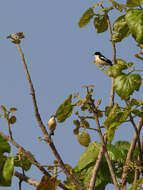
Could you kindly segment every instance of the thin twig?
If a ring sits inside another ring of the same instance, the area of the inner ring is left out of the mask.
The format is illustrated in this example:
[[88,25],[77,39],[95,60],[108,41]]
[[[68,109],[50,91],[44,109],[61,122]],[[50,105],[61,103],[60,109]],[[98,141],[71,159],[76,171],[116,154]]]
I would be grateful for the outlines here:
[[[131,161],[132,156],[133,152],[135,149],[136,144],[138,137],[137,133],[135,131],[135,133],[132,140],[129,150],[127,154],[126,161],[124,166],[126,166],[129,161]],[[122,178],[122,189],[125,189],[126,187],[127,178],[128,174],[128,167],[124,167],[123,169]],[[143,118],[140,118],[138,122],[137,129],[139,134],[142,127],[143,123]]]
[[[107,18],[107,22],[110,35],[110,40],[112,44],[113,56],[113,64],[116,64],[116,48],[115,44],[112,40],[112,29],[110,19],[108,15],[107,11],[104,11],[105,15],[106,13]],[[114,79],[112,77],[112,85],[110,95],[110,101],[108,102],[110,102],[109,106],[115,105],[114,104],[114,99],[115,93],[113,87],[113,83]],[[104,7],[101,3],[101,7],[104,8]]]
[[39,184],[40,183],[36,180],[32,178],[25,175],[23,176],[24,175],[19,172],[14,170],[14,171],[13,175],[20,179],[21,179],[25,182],[33,186],[37,187]]
[[49,141],[49,135],[41,119],[38,108],[36,99],[35,92],[31,78],[27,67],[23,52],[22,51],[20,44],[17,44],[18,50],[20,54],[25,71],[27,79],[29,84],[32,97],[34,109],[36,119],[45,137],[46,142],[48,143],[51,148],[51,149],[57,160],[61,168],[65,174],[73,183],[79,190],[84,190],[84,188],[69,171],[65,166],[61,158],[61,157],[56,149],[56,148],[51,138],[50,139]]
[[[110,19],[107,13],[107,19],[108,27],[110,35],[110,40],[112,44],[113,56],[113,64],[116,64],[116,49],[115,44],[112,40],[112,31]],[[111,86],[112,84],[110,94],[109,106],[113,106],[114,104],[115,90],[114,92],[113,86],[114,78],[112,78]]]
[[11,139],[13,139],[12,134],[12,133],[9,121],[7,122],[8,126],[8,131]]

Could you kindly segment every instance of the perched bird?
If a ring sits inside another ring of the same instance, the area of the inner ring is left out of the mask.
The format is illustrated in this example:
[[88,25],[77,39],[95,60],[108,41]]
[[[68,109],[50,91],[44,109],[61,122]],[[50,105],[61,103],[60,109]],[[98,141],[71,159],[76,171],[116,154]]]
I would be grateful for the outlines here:
[[94,54],[95,60],[96,63],[103,66],[110,66],[108,65],[112,66],[112,62],[104,56],[99,52],[95,52]]
[[54,132],[56,128],[56,120],[54,115],[52,115],[48,122],[48,128],[50,131],[50,135],[54,135]]

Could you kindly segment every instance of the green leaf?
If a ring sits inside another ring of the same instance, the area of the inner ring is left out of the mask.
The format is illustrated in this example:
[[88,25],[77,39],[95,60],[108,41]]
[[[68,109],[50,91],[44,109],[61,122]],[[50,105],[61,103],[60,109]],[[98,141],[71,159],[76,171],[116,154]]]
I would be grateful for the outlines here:
[[14,161],[14,166],[19,167],[21,167],[23,170],[28,171],[31,167],[32,163],[27,159],[27,157],[22,155],[22,156],[20,159],[17,155],[15,158]]
[[114,104],[114,105],[111,109],[108,115],[107,120],[104,121],[104,124],[107,129],[111,128],[111,124],[113,126],[115,126],[115,122],[118,122],[122,114],[122,111],[118,105],[119,104]]
[[94,163],[98,156],[98,154],[101,144],[99,144],[95,142],[91,143],[85,150],[84,153],[80,156],[80,160],[78,162],[78,166],[77,171],[79,172],[90,164],[93,163]]
[[7,158],[3,166],[2,172],[1,170],[0,173],[0,186],[11,186],[11,182],[13,174],[14,166],[14,158],[12,157],[8,158]]
[[126,12],[126,6],[124,4],[120,4],[113,0],[109,0],[112,4],[114,8],[115,8],[119,11],[122,12],[124,9]]
[[[84,186],[87,190],[89,188],[89,184],[93,173],[93,169],[98,156],[99,151],[101,147],[101,144],[99,143],[94,142],[88,146],[86,150],[85,150],[81,156],[77,166],[75,167],[74,171],[76,172],[74,175],[78,181],[80,181]],[[99,169],[97,178],[96,183],[96,189],[104,190],[106,185],[109,183],[112,183],[111,176],[109,172],[108,166],[106,161],[104,157],[103,156],[102,162]]]
[[117,59],[117,64],[114,65],[106,69],[106,72],[109,77],[111,77],[115,78],[120,75],[122,74],[122,70],[127,69],[128,68],[127,64],[124,60],[120,59]]
[[94,25],[97,33],[101,33],[106,31],[108,29],[107,16],[106,14],[102,15],[98,15],[98,17],[95,17],[94,20]]
[[114,105],[111,109],[108,115],[107,120],[104,121],[104,124],[107,129],[108,135],[108,141],[111,142],[113,140],[115,133],[116,128],[121,125],[125,120],[126,122],[126,120],[128,116],[131,111],[129,108],[124,109],[126,110],[121,110],[119,106],[117,105],[119,104],[114,104]]
[[0,153],[2,153],[6,152],[10,153],[10,150],[11,148],[8,142],[1,136],[0,137]]
[[139,43],[143,43],[143,10],[137,9],[135,10],[129,10],[126,14],[125,18],[131,33],[132,33],[133,38]]
[[59,107],[56,112],[56,117],[59,123],[60,122],[64,122],[67,118],[71,116],[74,106],[74,105],[71,104],[72,100],[72,95],[67,96],[69,97],[63,102],[65,103],[62,103]]
[[[99,143],[94,142],[88,146],[85,150],[81,156],[77,166],[74,169],[72,173],[77,180],[87,189],[89,188],[89,184],[92,176],[94,167],[97,160],[99,151],[102,145]],[[113,168],[116,175],[121,180],[122,172],[121,168],[123,168],[130,145],[130,143],[126,141],[118,141],[114,144],[116,145],[108,144],[106,145],[107,149]],[[107,184],[113,184],[106,159],[103,157],[96,179],[95,189],[100,190],[105,190]],[[70,181],[68,177],[64,183],[66,187],[72,190],[77,190],[71,181]],[[133,182],[134,172],[129,172],[127,182],[129,183]],[[137,159],[137,156],[139,151],[135,148],[136,153],[136,157],[133,158]],[[118,169],[120,169],[120,173]]]
[[[8,157],[4,156],[1,152],[0,154],[0,172],[1,172],[5,162],[7,158]],[[0,173],[0,175],[1,175],[1,174]]]
[[113,83],[114,89],[119,96],[123,99],[127,100],[131,97],[129,96],[132,95],[134,91],[138,91],[140,87],[141,83],[141,78],[139,74],[135,74],[129,75],[124,74],[117,76],[114,80],[114,85]]
[[137,7],[141,6],[141,4],[143,1],[143,0],[126,0],[126,6],[129,7]]
[[118,148],[122,150],[120,151],[125,150],[127,150],[127,152],[130,146],[130,143],[127,141],[116,141],[114,145]]
[[92,8],[88,8],[90,9],[86,10],[80,19],[78,23],[79,27],[81,28],[87,25],[93,17],[95,14]]
[[127,24],[125,19],[125,15],[120,15],[122,16],[119,16],[116,20],[113,25],[113,31],[115,32],[112,36],[112,41],[116,42],[120,42],[121,41],[130,34],[130,32]]

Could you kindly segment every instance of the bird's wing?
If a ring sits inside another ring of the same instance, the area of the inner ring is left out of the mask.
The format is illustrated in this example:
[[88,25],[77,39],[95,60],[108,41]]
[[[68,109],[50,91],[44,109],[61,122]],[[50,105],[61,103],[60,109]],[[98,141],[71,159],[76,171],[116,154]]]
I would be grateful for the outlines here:
[[113,63],[111,61],[102,55],[101,57],[100,55],[101,60],[102,60],[110,64],[111,63]]

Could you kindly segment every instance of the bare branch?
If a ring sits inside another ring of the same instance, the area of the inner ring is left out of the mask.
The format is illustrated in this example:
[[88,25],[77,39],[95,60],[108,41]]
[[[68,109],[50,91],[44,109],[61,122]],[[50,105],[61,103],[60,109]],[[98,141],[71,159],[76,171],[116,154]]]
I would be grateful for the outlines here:
[[140,138],[140,134],[135,123],[133,118],[131,114],[130,115],[130,122],[131,122],[133,126],[137,136],[137,140],[139,149],[139,158],[142,162],[143,157],[142,159],[142,149],[140,140],[139,136]]
[[[96,124],[98,131],[99,136],[102,144],[104,147],[105,152],[105,156],[110,172],[113,182],[115,186],[116,190],[120,190],[120,188],[118,184],[117,178],[113,169],[111,161],[109,157],[108,150],[107,152],[106,144],[104,139],[104,135],[103,137],[101,129],[100,124],[96,110],[96,108],[94,104],[94,101],[90,95],[90,100],[89,105],[91,109],[94,114],[95,120],[96,120]],[[89,93],[88,87],[87,90]]]
[[[112,40],[112,31],[111,24],[108,14],[107,15],[107,19],[108,27],[110,35],[110,40],[112,44],[113,56],[113,64],[116,64],[116,49],[115,44]],[[110,94],[109,106],[113,106],[114,104],[115,91],[114,91],[113,87],[113,83],[114,79],[112,77],[112,81],[111,85],[112,83]]]
[[[0,132],[0,136],[7,140],[8,141],[16,147],[16,148],[21,150],[24,156],[26,156],[28,160],[38,168],[39,168],[39,169],[43,174],[48,176],[51,177],[51,176],[45,169],[32,155],[29,151],[27,151],[15,141],[8,136],[7,137],[4,133]],[[61,183],[60,182],[59,187],[60,187],[65,190],[69,190]]]
[[74,176],[73,177],[67,168],[66,168],[57,150],[56,149],[54,144],[51,138],[49,138],[49,135],[41,119],[38,108],[36,99],[35,92],[31,78],[28,70],[24,56],[24,55],[21,48],[20,44],[21,43],[17,44],[18,50],[20,54],[25,71],[27,79],[29,84],[32,97],[33,103],[35,114],[36,119],[45,137],[45,141],[49,144],[61,168],[65,174],[73,183],[79,190],[84,190],[84,187],[78,182]]
[[[138,137],[136,131],[133,137],[132,142],[130,146],[129,150],[127,154],[125,165],[126,166],[129,161],[131,161],[132,155],[135,148]],[[126,184],[128,171],[128,167],[125,167],[123,168],[122,181],[122,189],[125,189],[126,188]],[[143,123],[143,118],[140,118],[138,122],[137,128],[138,132],[139,134],[142,127]]]
[[114,172],[111,161],[109,157],[109,156],[106,146],[104,139],[104,138],[101,131],[100,126],[99,120],[97,114],[95,116],[97,128],[98,128],[99,132],[100,139],[103,145],[104,145],[105,153],[105,157],[107,161],[111,176],[116,189],[116,190],[120,190],[118,183],[117,178]]
[[[95,188],[95,184],[98,171],[103,158],[105,151],[104,145],[102,145],[99,152],[98,157],[96,161],[96,163],[94,167],[92,176],[90,181],[89,190],[94,190]],[[107,138],[105,139],[104,137],[105,144],[107,142]]]
[[19,172],[14,170],[14,171],[13,175],[19,178],[20,179],[21,179],[27,183],[33,186],[37,187],[39,184],[40,183],[36,180],[27,176],[22,174]]

